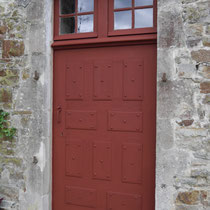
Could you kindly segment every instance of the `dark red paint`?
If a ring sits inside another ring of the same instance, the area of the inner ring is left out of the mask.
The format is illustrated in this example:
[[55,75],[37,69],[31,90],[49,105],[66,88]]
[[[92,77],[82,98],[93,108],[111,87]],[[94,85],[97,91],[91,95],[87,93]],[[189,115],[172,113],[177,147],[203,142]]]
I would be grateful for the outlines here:
[[95,12],[97,19],[94,34],[89,33],[58,36],[58,0],[55,0],[55,25],[54,60],[53,142],[53,210],[155,210],[155,174],[156,112],[156,27],[149,31],[141,30],[137,33],[151,33],[134,35],[136,31],[129,31],[128,35],[118,36],[118,32],[113,34],[108,26],[109,6],[108,1],[98,0]]
[[[156,63],[154,59],[156,55],[156,44],[151,45],[143,45],[91,48],[68,50],[55,50],[54,83],[54,106],[56,111],[54,117],[54,157],[53,196],[54,210],[85,210],[89,208],[100,210],[110,209],[119,210],[143,209],[147,210],[154,209],[155,169],[155,109]],[[62,107],[61,116],[57,119],[58,106]]]

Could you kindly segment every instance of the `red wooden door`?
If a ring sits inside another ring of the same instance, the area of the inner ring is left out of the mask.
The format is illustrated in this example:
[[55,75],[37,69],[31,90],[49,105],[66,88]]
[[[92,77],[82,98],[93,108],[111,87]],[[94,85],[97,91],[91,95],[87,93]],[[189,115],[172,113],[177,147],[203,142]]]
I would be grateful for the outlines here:
[[150,44],[144,45],[136,44],[131,45],[59,50],[55,50],[54,55],[54,117],[53,166],[53,210],[59,210],[154,210],[155,174],[155,142],[156,80],[156,44]]

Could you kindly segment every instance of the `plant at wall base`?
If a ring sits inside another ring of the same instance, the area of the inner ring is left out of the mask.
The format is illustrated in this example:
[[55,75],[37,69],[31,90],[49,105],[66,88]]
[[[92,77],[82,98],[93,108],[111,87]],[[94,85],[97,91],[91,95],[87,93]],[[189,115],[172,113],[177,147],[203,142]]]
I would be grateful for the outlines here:
[[9,125],[8,119],[9,113],[2,110],[0,110],[0,139],[5,138],[7,138],[12,139],[14,136],[16,132],[16,128],[10,128]]

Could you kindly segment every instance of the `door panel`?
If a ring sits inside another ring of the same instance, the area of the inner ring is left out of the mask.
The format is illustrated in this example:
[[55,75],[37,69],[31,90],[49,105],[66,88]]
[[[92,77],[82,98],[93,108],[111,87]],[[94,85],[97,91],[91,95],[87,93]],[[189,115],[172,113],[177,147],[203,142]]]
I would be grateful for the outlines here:
[[88,210],[92,209],[99,210],[154,210],[155,174],[155,140],[156,86],[156,44],[146,45],[119,46],[62,50],[55,50],[54,55],[54,123],[53,160],[53,204],[54,210]]

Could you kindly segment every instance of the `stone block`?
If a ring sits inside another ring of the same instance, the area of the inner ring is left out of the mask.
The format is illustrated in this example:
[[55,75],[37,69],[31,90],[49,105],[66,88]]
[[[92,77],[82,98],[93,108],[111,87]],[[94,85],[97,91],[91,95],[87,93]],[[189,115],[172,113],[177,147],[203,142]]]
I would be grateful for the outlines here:
[[157,94],[158,100],[158,107],[157,105],[158,111],[158,117],[163,118],[170,118],[176,115],[177,115],[175,110],[177,110],[178,106],[183,102],[186,104],[192,104],[193,102],[193,89],[190,82],[186,81],[170,81],[164,82],[166,83],[160,81],[159,83],[158,81],[158,96]]
[[199,23],[203,24],[206,20],[209,14],[209,9],[208,11],[209,5],[209,1],[204,1],[200,2],[195,3],[197,4],[193,4],[185,5],[184,8],[183,15],[184,21],[191,24],[194,23]]
[[197,7],[189,6],[188,6],[184,8],[184,14],[183,12],[184,21],[185,21],[191,24],[199,22],[199,21],[201,17],[200,13]]
[[3,52],[2,57],[5,58],[9,58],[13,56],[15,57],[20,56],[22,56],[24,53],[24,48],[25,50],[24,43],[22,41],[6,40],[4,40],[3,43]]
[[209,35],[210,35],[210,26],[209,24],[206,28],[206,34]]
[[200,85],[200,92],[203,93],[210,93],[210,82],[202,82]]
[[24,70],[23,70],[22,74],[22,78],[23,80],[27,80],[30,76],[30,73],[28,69]]
[[186,41],[187,47],[190,48],[196,46],[200,43],[201,39],[200,37],[188,37]]
[[187,4],[199,1],[197,0],[182,0],[182,4]]
[[18,191],[19,189],[12,187],[11,187],[0,185],[0,194],[5,196],[13,200],[18,200]]
[[31,39],[29,41],[28,46],[31,51],[36,52],[44,52],[45,49],[45,45],[41,44],[44,42],[44,36],[41,34],[43,34],[45,29],[44,26],[45,25],[37,24],[32,24],[30,27],[30,35]]
[[7,27],[5,26],[0,26],[0,34],[5,34],[7,30]]
[[198,205],[193,205],[195,206],[189,205],[191,206],[183,205],[177,205],[176,208],[176,210],[201,210],[202,207]]
[[194,169],[196,170],[192,170],[191,173],[191,177],[197,177],[195,178],[199,177],[206,178],[210,176],[210,171],[209,171],[205,169]]
[[206,95],[204,99],[203,98],[203,103],[206,104],[210,104],[210,95]]
[[205,78],[210,79],[210,66],[204,66],[202,70],[202,74]]
[[202,39],[203,33],[203,26],[204,25],[200,24],[194,23],[196,24],[186,24],[185,27],[186,42],[188,47],[193,47],[198,45]]
[[8,86],[12,86],[17,84],[19,80],[18,71],[16,70],[2,70],[4,71],[0,71],[0,85]]
[[[160,144],[161,144],[163,149],[171,149],[173,146],[174,142],[174,138],[172,132],[172,127],[170,121],[167,119],[162,119],[164,120],[159,120],[157,124],[158,130],[157,134],[157,138]],[[163,130],[160,128],[164,128]],[[167,131],[167,132],[164,131],[168,130]]]
[[183,24],[181,15],[179,10],[178,10],[174,8],[171,10],[167,9],[166,11],[162,11],[160,15],[159,16],[159,24],[158,28],[159,36],[159,44],[158,44],[160,48],[169,48],[173,46],[175,47],[179,47],[184,46],[184,41]]
[[14,157],[6,157],[4,158],[0,157],[1,164],[2,163],[8,165],[10,165],[20,167],[22,163],[22,159]]
[[193,119],[188,119],[190,120],[183,120],[180,122],[176,122],[181,126],[187,126],[185,127],[192,125],[194,121]]
[[203,25],[201,24],[197,24],[197,23],[195,24],[190,24],[186,25],[187,32],[189,36],[192,36],[201,37],[203,33]]
[[200,191],[192,191],[190,192],[180,192],[177,197],[176,200],[177,203],[190,205],[194,205],[198,204],[200,199],[199,192]]
[[0,103],[4,102],[9,103],[7,102],[12,102],[12,91],[10,89],[0,88]]
[[203,40],[202,41],[204,46],[209,47],[210,47],[210,38],[208,37],[203,37]]
[[[158,75],[158,80],[162,80],[163,74],[166,73],[167,80],[171,80],[173,78],[172,74],[175,70],[173,62],[174,60],[172,52],[170,50],[162,49],[158,51],[158,57],[157,59],[159,71],[157,77]],[[169,70],[170,68],[170,72]]]
[[184,78],[192,78],[192,77],[195,72],[195,65],[187,63],[186,65],[185,63],[183,64],[184,63],[177,65],[177,69],[179,77]]
[[2,77],[6,76],[6,72],[4,70],[0,70],[0,77]]
[[180,127],[182,128],[177,128],[176,130],[176,134],[178,134],[184,137],[199,137],[203,136],[203,137],[207,136],[208,132],[208,130],[203,128],[187,127]]
[[200,150],[194,153],[194,157],[205,160],[210,160],[210,156],[209,152],[203,149]]
[[28,4],[32,1],[30,0],[18,0],[18,5],[25,7],[29,5]]
[[192,59],[198,62],[210,62],[210,50],[199,50],[197,51],[192,51],[191,53]]
[[42,20],[44,12],[44,1],[35,1],[31,2],[27,7],[26,10],[27,14],[27,18],[28,20],[34,22],[32,21],[40,19]]

